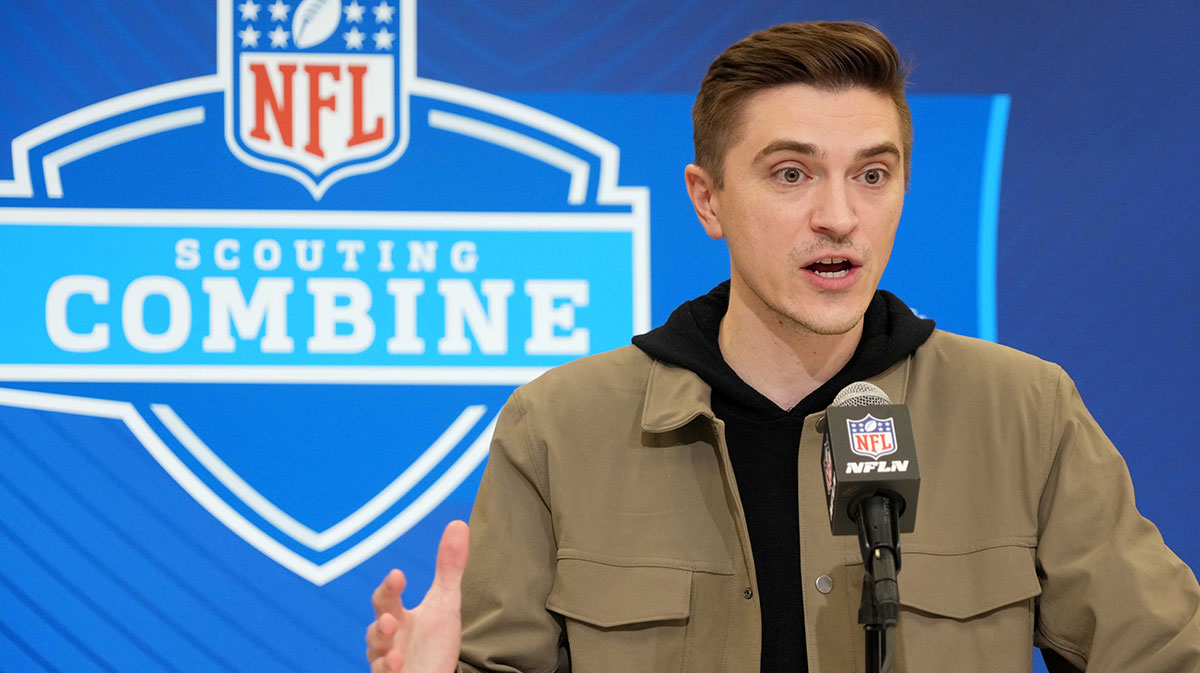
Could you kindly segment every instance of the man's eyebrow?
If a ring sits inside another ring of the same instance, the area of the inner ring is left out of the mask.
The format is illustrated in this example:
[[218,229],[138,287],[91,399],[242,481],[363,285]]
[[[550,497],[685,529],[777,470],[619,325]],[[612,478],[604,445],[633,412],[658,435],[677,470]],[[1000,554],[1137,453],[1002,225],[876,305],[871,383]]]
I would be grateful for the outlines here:
[[898,161],[901,157],[901,153],[895,144],[889,141],[886,141],[879,144],[859,151],[855,156],[856,160],[859,160],[876,157],[887,154],[893,155]]
[[[810,143],[782,139],[770,142],[758,152],[754,158],[755,162],[771,154],[784,151],[823,159],[826,153],[815,145]],[[898,147],[890,141],[885,141],[876,145],[863,149],[856,153],[855,160],[866,159],[888,154],[893,155],[896,159],[900,159],[902,155]]]
[[787,151],[818,158],[824,156],[824,152],[818,149],[814,144],[790,140],[781,140],[775,140],[763,147],[755,156],[753,161],[756,162],[764,157],[776,152]]

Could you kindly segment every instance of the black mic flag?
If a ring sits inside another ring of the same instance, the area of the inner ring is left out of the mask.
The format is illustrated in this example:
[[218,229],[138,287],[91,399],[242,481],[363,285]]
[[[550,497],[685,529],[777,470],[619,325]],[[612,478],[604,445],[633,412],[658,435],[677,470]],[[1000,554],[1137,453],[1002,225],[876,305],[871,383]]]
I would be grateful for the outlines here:
[[892,405],[884,392],[873,384],[858,382],[844,388],[826,412],[822,465],[832,532],[836,535],[857,535],[856,510],[862,501],[878,493],[892,498],[899,515],[899,533],[911,533],[914,527],[920,478],[910,416],[906,405]]

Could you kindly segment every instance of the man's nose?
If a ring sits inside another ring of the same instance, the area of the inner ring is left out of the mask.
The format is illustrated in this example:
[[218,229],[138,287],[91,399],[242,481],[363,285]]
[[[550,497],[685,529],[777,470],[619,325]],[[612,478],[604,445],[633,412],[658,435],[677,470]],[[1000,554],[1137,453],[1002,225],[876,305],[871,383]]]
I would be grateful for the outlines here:
[[851,199],[850,186],[841,180],[827,180],[820,185],[813,211],[811,225],[814,230],[834,238],[840,238],[852,232],[857,227],[857,219]]

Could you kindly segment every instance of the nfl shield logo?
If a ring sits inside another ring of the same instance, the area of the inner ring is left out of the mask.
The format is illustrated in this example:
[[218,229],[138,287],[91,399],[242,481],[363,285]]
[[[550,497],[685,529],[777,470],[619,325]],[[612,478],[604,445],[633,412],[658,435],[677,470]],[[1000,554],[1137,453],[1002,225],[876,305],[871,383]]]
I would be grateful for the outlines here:
[[222,2],[220,40],[221,73],[226,83],[225,127],[227,144],[238,159],[258,169],[283,174],[300,181],[317,200],[342,177],[378,170],[391,164],[403,153],[408,141],[408,87],[413,71],[412,3],[400,1],[365,5],[358,0],[275,0],[271,3],[253,0]]
[[897,451],[897,444],[892,419],[877,419],[868,413],[863,419],[847,421],[849,432],[851,448],[854,453],[874,459],[882,457]]
[[[416,76],[413,0],[219,0],[218,74],[159,85],[88,106],[25,135],[35,147],[13,146],[18,177],[40,165],[45,183],[0,180],[0,287],[0,382],[0,421],[7,423],[11,409],[49,412],[86,425],[95,419],[118,428],[112,438],[85,442],[90,452],[111,458],[135,442],[146,452],[131,459],[184,490],[146,487],[144,496],[191,517],[197,503],[227,530],[286,569],[318,586],[339,578],[407,534],[416,544],[390,547],[398,555],[420,546],[426,518],[466,517],[498,411],[516,386],[569,359],[617,347],[649,328],[649,190],[619,183],[620,147],[562,118],[482,91]],[[486,164],[496,182],[491,190],[462,190],[458,165]],[[217,544],[209,531],[196,545]],[[74,245],[61,245],[66,226]]]

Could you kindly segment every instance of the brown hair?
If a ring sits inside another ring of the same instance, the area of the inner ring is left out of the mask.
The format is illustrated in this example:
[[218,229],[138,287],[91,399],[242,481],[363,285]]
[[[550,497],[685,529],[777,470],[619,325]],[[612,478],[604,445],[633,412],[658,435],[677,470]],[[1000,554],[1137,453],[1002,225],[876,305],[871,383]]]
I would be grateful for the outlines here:
[[730,47],[713,61],[702,83],[692,110],[695,163],[710,173],[717,188],[723,187],[723,161],[726,150],[733,142],[743,104],[754,92],[778,86],[799,83],[835,91],[853,87],[861,87],[891,97],[899,114],[903,143],[906,183],[909,173],[913,135],[911,117],[905,96],[908,68],[902,63],[895,47],[880,31],[868,25],[850,22],[813,22],[778,25],[746,37]]

